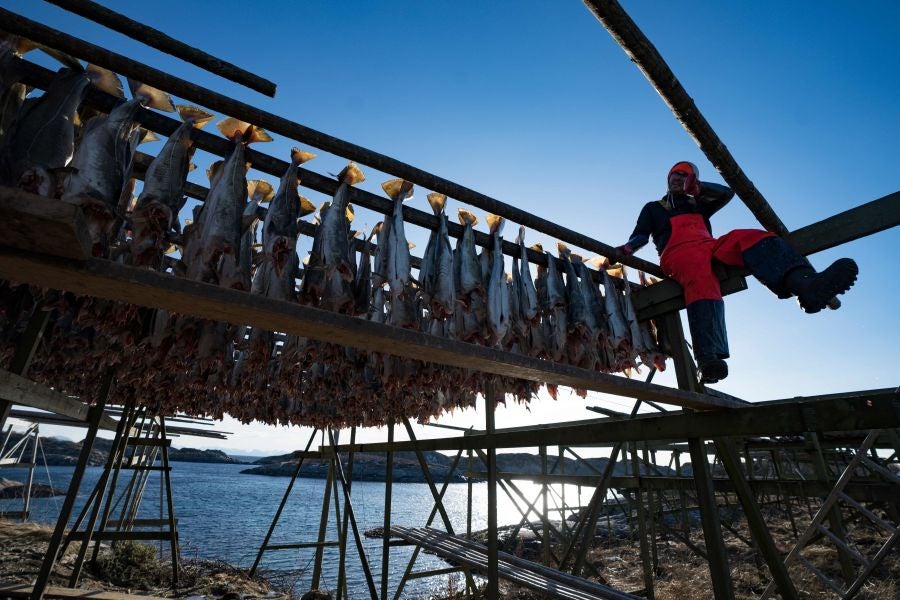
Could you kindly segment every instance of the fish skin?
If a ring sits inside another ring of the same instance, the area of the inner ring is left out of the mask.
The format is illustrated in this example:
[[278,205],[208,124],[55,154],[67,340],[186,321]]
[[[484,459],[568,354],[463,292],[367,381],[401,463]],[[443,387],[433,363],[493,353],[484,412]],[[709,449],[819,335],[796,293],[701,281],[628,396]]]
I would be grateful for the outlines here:
[[369,312],[372,293],[372,260],[371,256],[372,244],[372,239],[376,234],[374,230],[366,240],[360,253],[359,260],[353,285],[353,312],[357,315],[367,315]]
[[460,222],[464,227],[464,232],[458,242],[456,250],[459,254],[459,285],[457,289],[457,294],[460,301],[467,307],[470,303],[470,295],[475,294],[484,294],[484,286],[479,259],[476,251],[473,226],[478,222],[472,214],[460,208],[459,217]]
[[615,286],[611,276],[603,268],[602,273],[604,289],[604,304],[610,328],[609,337],[610,345],[617,353],[624,348],[630,345],[628,325],[623,314],[622,308],[619,298],[620,294]]
[[565,285],[561,274],[558,269],[556,259],[549,251],[545,252],[548,261],[546,282],[547,298],[547,307],[551,310],[557,307],[566,307]]
[[518,289],[520,296],[519,302],[520,312],[523,320],[527,323],[534,323],[539,317],[540,309],[536,287],[532,278],[524,240],[525,226],[520,226],[517,241],[520,251],[519,259],[520,263],[518,271],[520,284]]
[[141,131],[134,119],[142,106],[138,98],[117,105],[109,114],[95,117],[86,125],[81,141],[71,161],[72,172],[67,176],[62,200],[81,207],[84,212],[93,244],[93,255],[106,257],[111,240],[115,238],[122,221],[117,211],[125,186],[131,176],[135,151],[141,136]]
[[501,218],[492,225],[491,235],[492,239],[492,249],[490,259],[491,268],[487,285],[487,319],[491,345],[495,345],[506,336],[510,323],[510,311],[509,288],[506,281],[504,267],[504,256],[502,252],[502,239],[501,235],[505,220]]
[[411,285],[410,254],[403,221],[403,201],[412,196],[412,184],[404,181],[393,180],[382,185],[392,198],[394,205],[386,239],[387,250],[386,271],[385,275],[390,297],[390,309],[388,315],[388,323],[395,326],[407,328],[418,328],[415,306],[415,294]]
[[223,287],[229,287],[233,284],[241,284],[238,265],[241,233],[241,220],[246,204],[246,180],[245,143],[236,137],[232,151],[218,170],[204,204],[195,222],[197,226],[197,242],[194,256],[188,256],[188,275],[191,279],[217,284]]
[[296,258],[296,245],[299,234],[299,224],[301,200],[298,190],[298,170],[304,159],[299,149],[293,148],[291,155],[291,161],[281,178],[277,192],[269,203],[262,230],[262,242],[265,259],[272,262],[275,270],[276,276],[280,278],[286,270],[291,272],[291,278],[299,263],[299,257],[294,261],[292,255]]
[[162,252],[169,246],[172,233],[177,225],[178,214],[185,204],[184,188],[190,168],[190,161],[195,149],[190,133],[199,123],[195,120],[185,120],[167,140],[163,147],[150,164],[144,177],[144,184],[132,217],[134,232],[132,251],[137,265],[158,263]]
[[456,293],[454,273],[454,252],[449,239],[447,214],[440,214],[441,221],[438,232],[437,251],[435,262],[434,281],[435,285],[431,303],[431,311],[437,318],[448,319],[456,309]]
[[[88,89],[90,78],[83,72],[65,68],[59,70],[43,95],[36,99],[24,101],[4,138],[3,147],[0,151],[0,180],[7,185],[18,185],[29,169],[39,169],[39,179],[47,170],[66,167],[73,158],[75,135],[74,121],[76,112]],[[27,189],[36,191],[42,187],[41,182],[31,182]]]

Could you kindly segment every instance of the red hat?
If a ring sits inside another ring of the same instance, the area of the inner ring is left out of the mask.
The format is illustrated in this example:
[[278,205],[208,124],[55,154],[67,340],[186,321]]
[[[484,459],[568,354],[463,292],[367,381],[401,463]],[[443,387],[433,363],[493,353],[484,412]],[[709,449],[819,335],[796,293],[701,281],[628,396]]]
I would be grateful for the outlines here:
[[694,164],[690,162],[684,161],[680,161],[673,166],[669,171],[667,177],[667,181],[673,172],[677,171],[681,171],[689,173],[694,175],[694,177],[699,179],[699,168]]

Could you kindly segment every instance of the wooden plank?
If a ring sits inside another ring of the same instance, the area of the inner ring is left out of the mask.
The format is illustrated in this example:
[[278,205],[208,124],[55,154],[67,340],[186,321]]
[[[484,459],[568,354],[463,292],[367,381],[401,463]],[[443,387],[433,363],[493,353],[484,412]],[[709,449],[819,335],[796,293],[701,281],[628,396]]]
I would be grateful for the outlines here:
[[[75,598],[95,600],[165,600],[164,598],[146,595],[138,595],[119,592],[110,592],[98,590],[68,588],[59,586],[47,586],[42,597],[50,599],[70,599]],[[21,598],[29,598],[32,591],[32,584],[0,584],[0,597]]]
[[[44,410],[80,421],[85,423],[88,413],[88,406],[79,400],[60,393],[4,369],[0,369],[0,397],[13,403],[32,407]],[[116,429],[117,421],[104,414],[101,418],[101,426],[105,429]]]
[[[125,540],[146,541],[157,541],[161,540],[166,541],[172,539],[172,532],[168,531],[96,531],[91,533],[91,539],[97,541],[121,541]],[[69,538],[72,541],[79,541],[85,539],[87,532],[81,531],[70,533]]]
[[0,186],[0,245],[30,250],[74,259],[83,259],[91,256],[91,241],[87,231],[86,224],[79,208],[71,204],[58,200],[41,197],[15,188]]
[[704,410],[740,406],[739,402],[628,379],[624,377],[601,373],[390,326],[293,303],[276,300],[97,259],[75,261],[52,257],[44,257],[10,249],[0,249],[0,278],[15,279],[47,287],[150,307],[207,319],[248,325],[377,352],[502,375],[550,383]]
[[[900,391],[896,388],[883,389],[811,398],[797,398],[785,401],[764,402],[724,411],[698,413],[682,412],[640,415],[630,419],[597,419],[561,424],[538,424],[527,427],[497,430],[490,438],[484,434],[418,440],[415,446],[422,450],[445,450],[534,447],[536,439],[547,445],[579,446],[621,441],[668,440],[696,437],[759,435],[800,435],[807,431],[844,431],[866,429],[892,429],[900,427]],[[384,452],[389,448],[383,443],[338,445],[337,451]],[[414,450],[413,443],[400,441],[390,447],[396,452]]]
[[210,72],[271,97],[275,96],[276,84],[253,73],[240,68],[231,63],[208,54],[177,39],[89,0],[46,0],[49,2],[170,55],[174,56]]
[[790,239],[801,252],[808,254],[819,252],[900,225],[900,191],[898,191],[797,230],[790,234]]

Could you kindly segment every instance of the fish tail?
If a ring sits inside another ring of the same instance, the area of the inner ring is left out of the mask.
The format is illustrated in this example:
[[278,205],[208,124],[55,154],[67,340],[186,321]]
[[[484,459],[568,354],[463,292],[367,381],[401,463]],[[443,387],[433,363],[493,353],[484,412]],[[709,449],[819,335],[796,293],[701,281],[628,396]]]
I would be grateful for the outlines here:
[[166,93],[161,90],[135,80],[129,78],[128,82],[133,98],[139,99],[143,106],[169,112],[175,112],[176,109],[171,97]]
[[502,229],[504,222],[503,217],[497,215],[491,214],[486,214],[486,221],[488,225],[490,233],[499,233]]
[[340,182],[345,183],[352,186],[360,183],[365,180],[365,176],[361,169],[355,163],[351,161],[345,168],[341,170],[337,177]]
[[530,250],[543,254],[544,252],[543,248],[541,243],[536,243],[529,247]]
[[291,161],[294,165],[298,166],[316,157],[317,155],[313,153],[302,150],[294,146],[291,151]]
[[413,184],[410,182],[403,179],[393,179],[387,181],[382,184],[382,188],[391,200],[405,200],[413,196]]
[[195,128],[200,129],[215,118],[214,115],[206,111],[195,106],[187,105],[176,105],[176,110],[184,123],[189,123]]
[[478,223],[477,217],[470,211],[461,207],[458,211],[458,217],[460,224],[464,226],[469,225],[473,227]]
[[568,258],[571,253],[571,251],[568,246],[561,242],[557,242],[557,248],[560,258]]
[[434,192],[427,195],[427,199],[435,215],[438,216],[444,209],[446,202],[446,195]]
[[232,117],[227,117],[217,123],[217,127],[222,134],[228,139],[236,142],[240,141],[246,144],[250,144],[256,142],[269,142],[273,140],[266,131],[260,127],[251,124]]
[[118,76],[110,70],[90,63],[86,68],[85,71],[94,86],[103,91],[120,98],[125,98],[122,83]]
[[314,204],[307,198],[303,196],[298,195],[300,203],[300,217],[306,216],[315,212],[316,208]]

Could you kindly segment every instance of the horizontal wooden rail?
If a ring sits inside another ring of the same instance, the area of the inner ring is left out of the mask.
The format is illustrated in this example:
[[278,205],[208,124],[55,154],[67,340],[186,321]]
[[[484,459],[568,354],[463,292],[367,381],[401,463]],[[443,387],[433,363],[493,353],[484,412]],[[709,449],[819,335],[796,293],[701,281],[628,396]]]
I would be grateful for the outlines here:
[[190,315],[201,318],[248,325],[377,352],[502,375],[700,409],[710,409],[739,406],[737,402],[609,375],[395,327],[301,305],[272,299],[97,259],[78,261],[42,256],[11,249],[0,249],[0,278],[12,279],[36,285]]
[[220,59],[146,25],[89,0],[44,0],[52,4],[97,23],[151,47],[181,59],[214,74],[271,97],[275,97],[276,87],[274,83],[224,60]]

